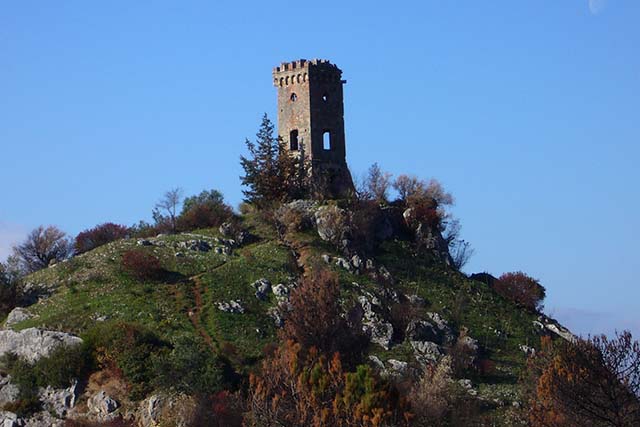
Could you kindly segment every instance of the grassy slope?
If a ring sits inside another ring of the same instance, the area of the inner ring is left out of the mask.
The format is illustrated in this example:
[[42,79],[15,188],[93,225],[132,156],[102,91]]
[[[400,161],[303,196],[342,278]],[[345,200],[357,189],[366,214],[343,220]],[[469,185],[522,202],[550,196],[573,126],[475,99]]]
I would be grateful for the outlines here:
[[[246,218],[245,223],[259,239],[236,250],[229,256],[219,254],[180,249],[186,257],[177,257],[171,243],[196,239],[193,235],[164,236],[156,239],[167,246],[138,246],[135,239],[118,241],[34,274],[28,278],[29,282],[56,285],[56,293],[28,309],[38,316],[16,325],[15,329],[37,326],[81,334],[96,324],[96,317],[105,316],[111,321],[129,321],[143,323],[167,339],[178,332],[204,336],[215,351],[233,349],[238,370],[246,372],[260,357],[263,347],[274,340],[275,329],[267,311],[276,302],[272,295],[269,301],[261,302],[256,299],[250,283],[265,276],[273,283],[289,283],[299,272],[290,248],[277,241],[271,231],[251,218]],[[383,244],[375,258],[378,264],[386,266],[395,278],[395,288],[408,295],[416,294],[427,300],[426,310],[439,312],[456,329],[467,327],[470,335],[478,340],[496,366],[492,373],[472,378],[482,394],[489,398],[504,396],[506,401],[515,391],[515,383],[526,359],[517,346],[523,344],[535,346],[538,340],[532,324],[535,316],[516,307],[498,296],[484,284],[473,282],[430,258],[414,258],[406,242],[390,241]],[[168,283],[141,283],[122,272],[120,262],[123,252],[137,247],[154,253],[162,262],[165,269],[174,273]],[[338,254],[312,232],[295,235],[297,247],[303,247],[308,266],[314,265],[323,253]],[[353,282],[381,296],[381,286],[364,275],[355,275],[333,266],[337,270],[344,287],[343,295],[349,299],[355,298]],[[391,358],[409,360],[411,353],[410,344],[398,344],[387,352],[372,345],[369,351],[384,360]],[[240,300],[246,309],[246,314],[224,313],[216,308],[215,302]],[[196,233],[213,239],[217,234],[217,230],[202,230]]]

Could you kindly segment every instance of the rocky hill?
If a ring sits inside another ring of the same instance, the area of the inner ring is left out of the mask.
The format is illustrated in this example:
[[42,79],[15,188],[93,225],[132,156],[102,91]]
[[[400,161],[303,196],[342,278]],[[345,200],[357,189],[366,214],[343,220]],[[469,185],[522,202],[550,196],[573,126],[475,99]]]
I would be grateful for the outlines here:
[[[399,383],[417,375],[460,347],[470,362],[455,374],[458,387],[477,402],[482,414],[497,425],[507,425],[508,413],[520,403],[519,379],[528,354],[538,346],[542,334],[572,339],[571,334],[551,319],[518,306],[498,295],[487,283],[475,281],[451,267],[449,255],[436,229],[426,233],[426,246],[417,251],[414,238],[401,223],[403,212],[386,212],[377,227],[376,245],[364,250],[337,226],[334,218],[350,214],[336,204],[298,201],[281,208],[274,221],[255,211],[246,214],[234,225],[179,234],[118,240],[35,273],[25,278],[22,293],[27,305],[10,313],[0,334],[0,354],[4,359],[0,384],[0,426],[43,425],[71,425],[69,419],[109,422],[134,419],[135,425],[188,425],[203,392],[246,390],[249,373],[258,371],[266,349],[278,343],[278,331],[287,319],[288,302],[304,275],[326,268],[339,277],[341,305],[346,308],[358,307],[359,324],[368,339],[363,360],[384,380]],[[123,267],[123,257],[135,250],[159,259],[161,274],[154,278],[139,277]],[[10,354],[25,357],[34,376],[24,375]],[[38,391],[27,406],[24,384],[29,379]],[[284,210],[295,211],[298,223],[293,227],[281,218],[289,218]],[[56,369],[67,373],[61,377],[47,380]],[[81,355],[91,353],[90,363]]]

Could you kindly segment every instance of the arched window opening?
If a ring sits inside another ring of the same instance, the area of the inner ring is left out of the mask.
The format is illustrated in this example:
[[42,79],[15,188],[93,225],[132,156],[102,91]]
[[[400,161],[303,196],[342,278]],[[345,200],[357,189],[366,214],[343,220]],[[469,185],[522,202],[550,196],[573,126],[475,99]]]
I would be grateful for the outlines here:
[[290,132],[290,150],[293,151],[298,151],[299,149],[298,135],[298,131],[299,130],[295,129]]
[[331,150],[332,146],[331,141],[331,134],[329,130],[327,130],[323,132],[323,148],[328,151]]
[[298,97],[297,97],[296,93],[292,93],[290,97],[290,99],[293,103],[294,102],[296,101]]

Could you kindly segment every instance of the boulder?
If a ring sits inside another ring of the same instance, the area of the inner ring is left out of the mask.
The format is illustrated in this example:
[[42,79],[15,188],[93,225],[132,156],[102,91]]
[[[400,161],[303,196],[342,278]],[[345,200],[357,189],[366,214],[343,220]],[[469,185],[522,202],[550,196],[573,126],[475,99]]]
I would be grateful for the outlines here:
[[433,342],[427,341],[411,341],[410,343],[414,351],[414,355],[417,361],[424,365],[432,365],[438,362],[444,354],[444,352],[441,347],[437,344]]
[[24,420],[20,418],[14,413],[6,411],[0,411],[0,427],[24,427],[26,424]]
[[0,331],[0,357],[8,353],[13,353],[29,362],[34,362],[43,357],[47,356],[54,350],[60,346],[76,346],[82,344],[82,339],[76,336],[61,332],[41,330],[36,328],[29,328],[19,332],[15,332],[11,330],[6,330]]
[[204,252],[208,252],[212,250],[212,246],[207,241],[203,240],[192,240],[178,243],[178,247],[181,248],[188,249],[194,251]]
[[443,335],[441,331],[433,324],[427,321],[421,320],[414,320],[407,326],[406,335],[410,341],[429,341],[437,343],[443,343]]
[[361,257],[356,254],[351,257],[351,264],[355,270],[359,270],[364,267],[364,262]]
[[390,359],[386,361],[389,366],[391,371],[397,375],[402,375],[407,371],[408,367],[408,363],[403,361],[401,361],[394,359]]
[[266,301],[268,298],[268,294],[271,292],[272,288],[271,282],[265,278],[261,278],[254,282],[251,286],[256,290],[255,294],[256,298],[262,301]]
[[335,264],[339,267],[344,269],[350,272],[354,270],[351,264],[347,259],[341,257],[337,257],[339,258],[336,258]]
[[65,389],[55,389],[49,385],[45,388],[40,388],[38,395],[40,400],[47,411],[59,417],[63,417],[67,415],[68,411],[75,406],[77,395],[77,381],[74,381],[71,386]]
[[218,302],[216,305],[219,310],[224,312],[231,313],[236,313],[241,314],[245,312],[244,308],[241,304],[239,300],[232,300],[228,302]]
[[[19,391],[18,387],[10,382],[10,376],[2,376],[0,379],[0,408],[4,407],[5,405],[14,401],[18,399],[19,395]],[[3,425],[0,423],[0,427]]]
[[322,240],[338,245],[345,239],[350,230],[350,220],[348,212],[335,206],[321,206],[315,213],[315,222],[318,234]]
[[34,317],[24,308],[19,307],[14,309],[9,313],[5,322],[5,328],[9,328],[16,324]]
[[379,299],[371,295],[361,295],[358,299],[362,308],[362,329],[370,338],[371,342],[377,344],[386,350],[389,350],[392,344],[392,339],[394,330],[392,325],[384,319]]
[[533,355],[535,355],[535,349],[531,347],[526,345],[520,344],[519,347],[520,350],[528,356]]
[[165,403],[165,399],[164,396],[155,394],[144,400],[141,404],[140,419],[141,417],[141,425],[146,427],[157,426],[160,421],[161,421],[162,409]]
[[115,411],[119,408],[120,404],[103,390],[100,391],[88,399],[87,404],[88,408],[90,412],[96,415],[101,419],[106,419],[110,418]]
[[274,295],[275,295],[280,298],[287,298],[289,295],[290,291],[288,287],[283,284],[279,284],[272,288]]

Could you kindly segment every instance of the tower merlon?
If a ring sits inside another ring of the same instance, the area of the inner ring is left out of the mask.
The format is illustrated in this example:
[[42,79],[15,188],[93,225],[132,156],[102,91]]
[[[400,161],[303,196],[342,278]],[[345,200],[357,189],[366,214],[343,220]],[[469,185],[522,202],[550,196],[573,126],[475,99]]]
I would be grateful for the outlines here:
[[338,82],[345,83],[347,82],[341,79],[342,71],[328,60],[322,59],[312,59],[314,60],[299,59],[299,60],[281,63],[279,66],[273,68],[273,82],[276,87],[288,86],[290,84],[301,83],[305,83],[310,80],[314,79],[327,80],[332,80]]

